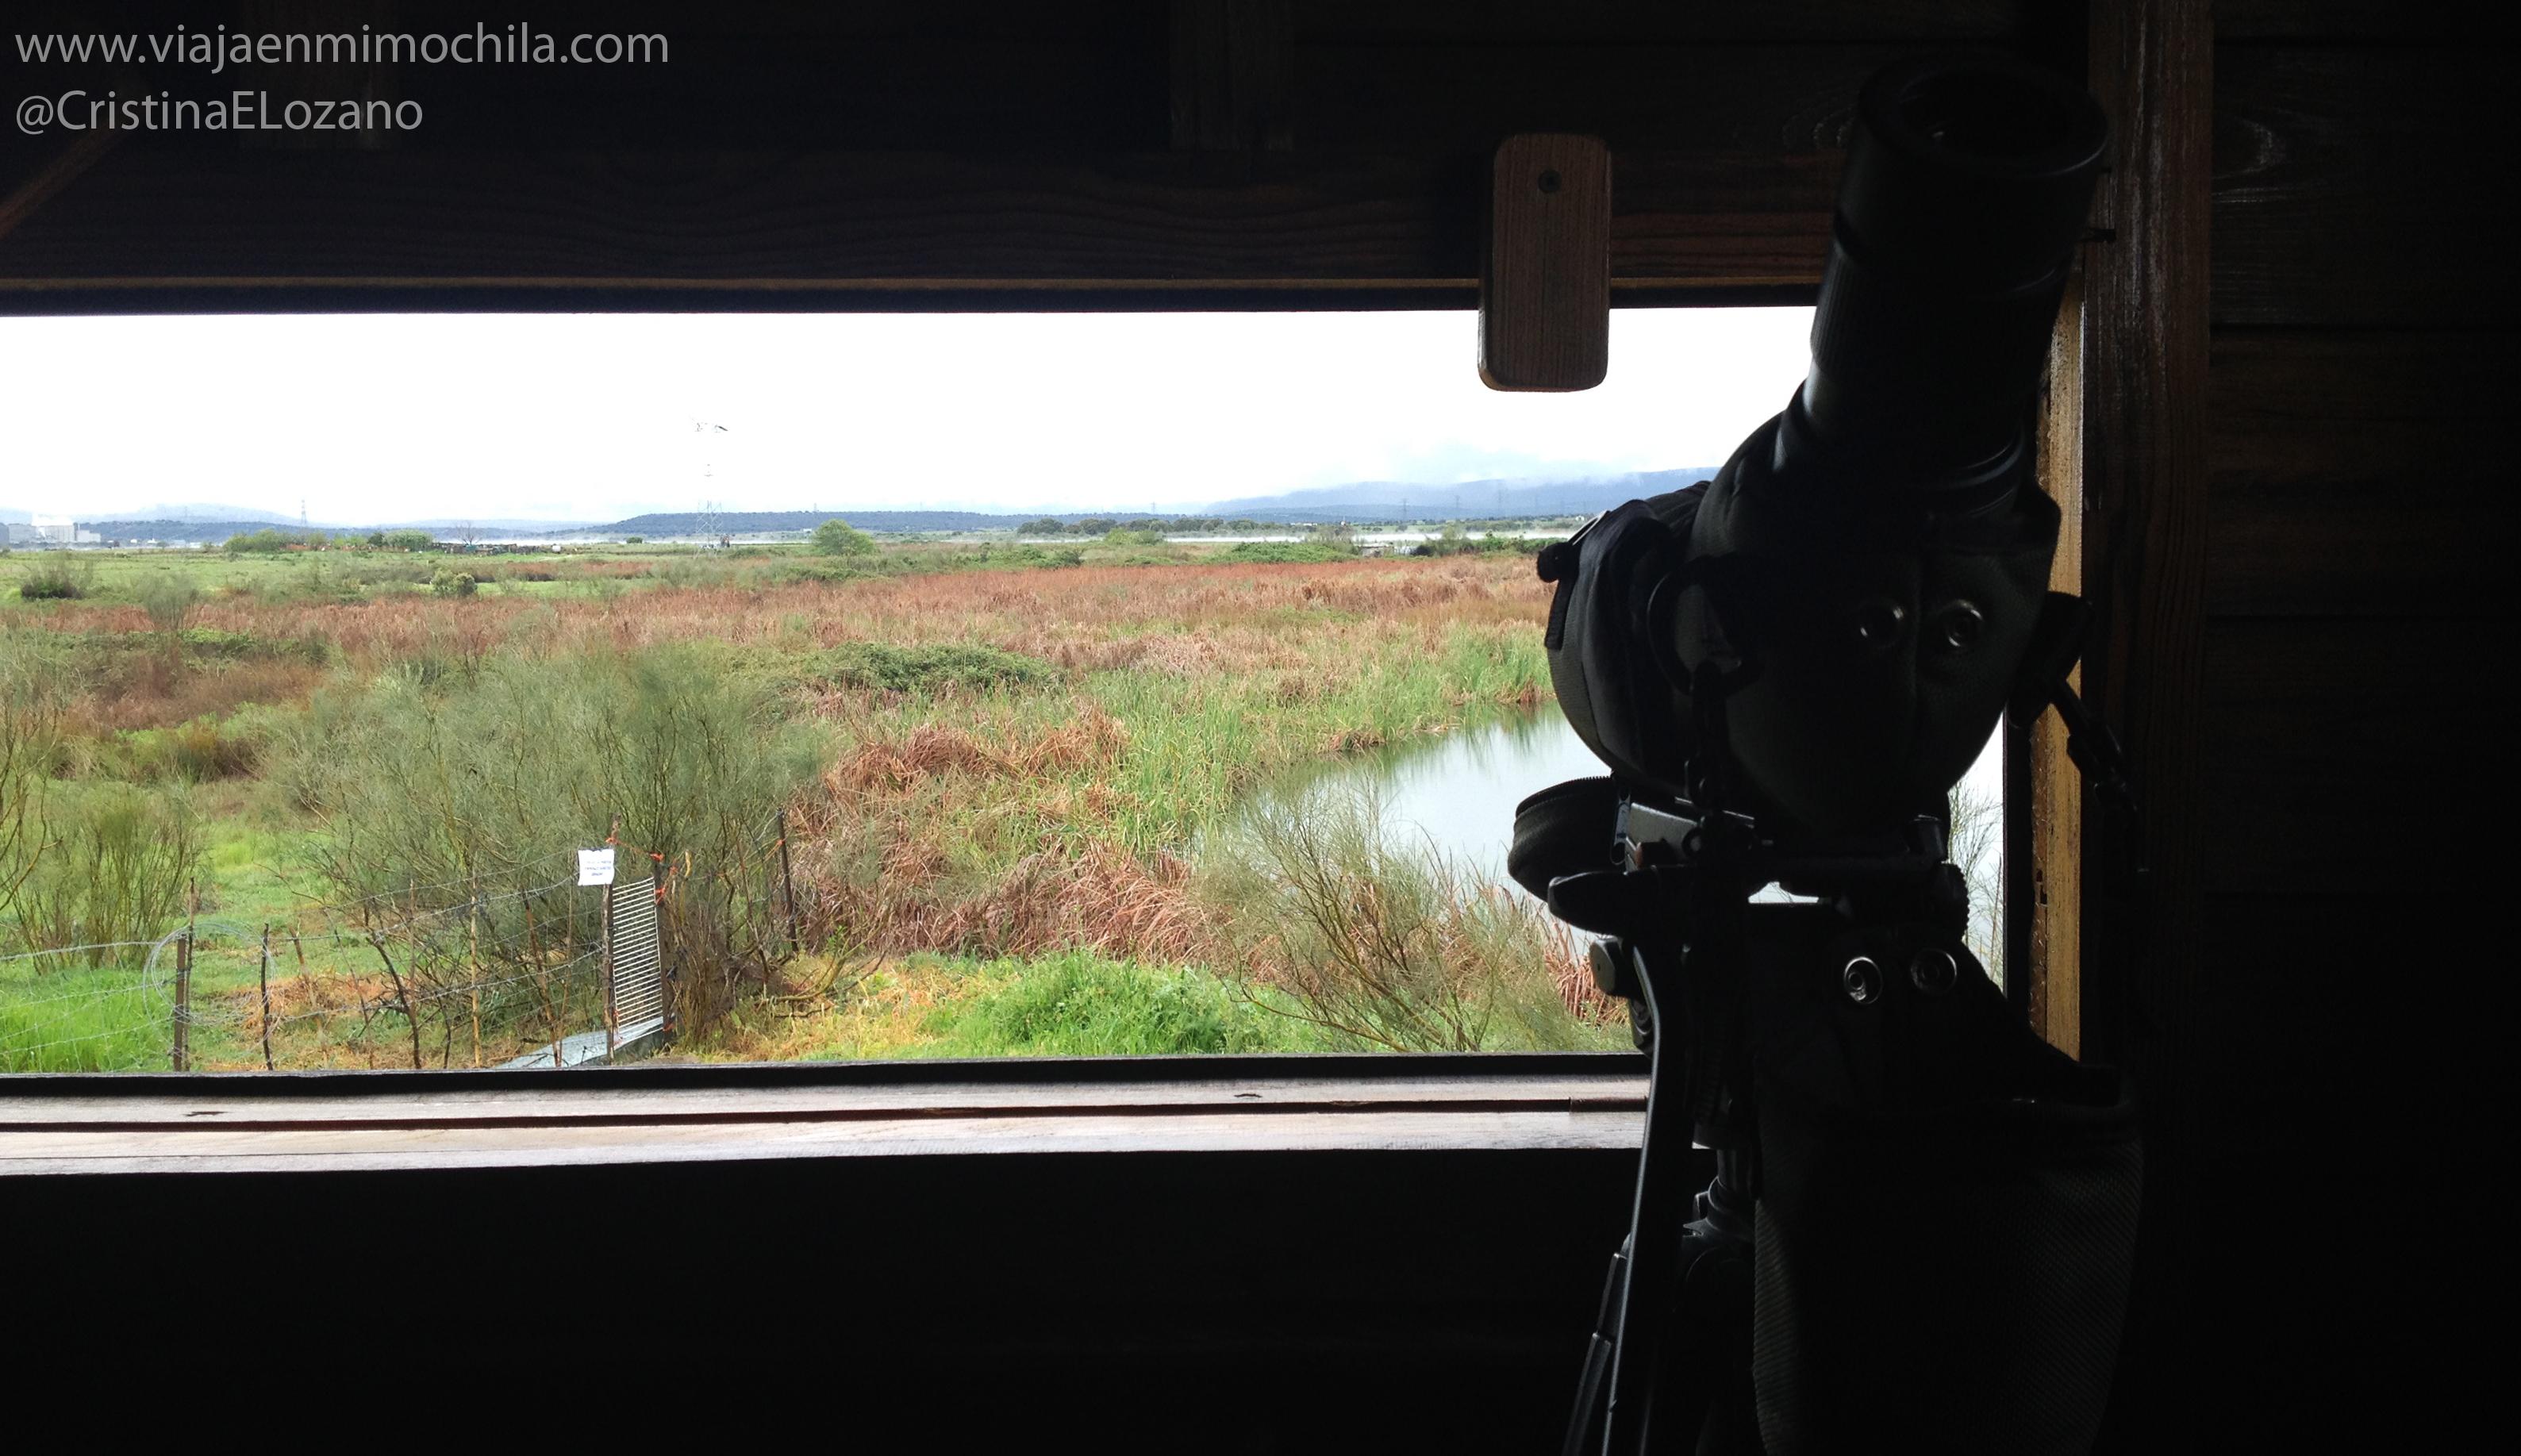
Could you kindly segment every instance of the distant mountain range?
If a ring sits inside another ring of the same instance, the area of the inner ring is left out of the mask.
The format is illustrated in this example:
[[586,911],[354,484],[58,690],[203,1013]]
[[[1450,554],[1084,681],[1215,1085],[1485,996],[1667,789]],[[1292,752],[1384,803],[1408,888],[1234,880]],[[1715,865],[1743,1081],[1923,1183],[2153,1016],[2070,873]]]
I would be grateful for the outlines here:
[[[1201,511],[1149,512],[1126,510],[988,513],[964,510],[870,510],[655,512],[608,523],[444,519],[353,526],[320,523],[313,527],[337,534],[364,535],[377,530],[427,529],[449,538],[461,531],[482,541],[577,536],[601,539],[636,535],[663,537],[804,531],[835,516],[869,531],[893,533],[1010,529],[1046,516],[1066,522],[1103,518],[1124,521],[1200,517],[1246,520],[1273,524],[1374,523],[1588,515],[1639,497],[1666,492],[1716,474],[1713,466],[1628,474],[1577,480],[1481,480],[1443,485],[1391,481],[1365,481],[1220,501]],[[295,528],[296,521],[271,513],[206,506],[158,508],[160,514],[78,523],[107,540],[210,544],[268,527]],[[0,510],[0,520],[24,520],[24,513]]]
[[809,530],[830,519],[843,519],[860,529],[877,532],[910,532],[1007,529],[1039,518],[1040,513],[997,514],[963,511],[889,510],[684,513],[649,513],[592,528],[595,533],[606,535],[639,534],[662,537],[699,535],[713,531],[730,534]]

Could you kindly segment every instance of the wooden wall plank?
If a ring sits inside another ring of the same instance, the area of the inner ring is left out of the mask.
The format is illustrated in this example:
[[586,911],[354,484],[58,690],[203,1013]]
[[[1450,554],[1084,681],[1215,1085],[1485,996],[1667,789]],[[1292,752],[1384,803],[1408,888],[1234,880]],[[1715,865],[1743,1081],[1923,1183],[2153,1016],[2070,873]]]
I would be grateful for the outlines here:
[[1958,42],[1998,38],[2020,23],[2018,0],[1886,0],[1853,7],[1836,0],[1555,0],[1543,6],[1525,0],[1297,0],[1298,32],[1305,38],[1387,43],[1468,42],[1487,44],[1632,41],[1716,43],[1790,39]]
[[1614,291],[1624,284],[1687,286],[1768,283],[1816,286],[1827,252],[1831,213],[1844,155],[1834,152],[1786,156],[1691,152],[1629,152],[1614,154],[1611,262]]
[[2410,4],[2404,0],[2219,0],[2214,18],[2219,41],[2279,39],[2334,41],[2455,37],[2473,39],[2481,32],[2474,10],[2458,4]]
[[2510,329],[2521,323],[2521,270],[2511,266],[2506,190],[2479,169],[2488,144],[2469,140],[2478,101],[2509,85],[2511,50],[2491,45],[2363,47],[2224,46],[2216,66],[2213,303],[2217,324],[2319,328]]
[[2213,556],[2207,606],[2218,614],[2339,616],[2511,616],[2517,605],[2504,569],[2516,514],[2508,442],[2511,335],[2484,333],[2329,333],[2226,329],[2216,337],[2210,380]]
[[2205,767],[2192,813],[2213,847],[2196,872],[2203,887],[2221,892],[2418,892],[2443,882],[2446,856],[2462,828],[2500,823],[2510,724],[2521,698],[2501,664],[2514,654],[2513,623],[2237,618],[2214,620],[2205,634],[2206,698],[2201,724]]
[[1288,150],[1294,146],[1291,11],[1287,0],[1171,0],[1171,138],[1173,147],[1190,150]]
[[1842,149],[1858,87],[1875,68],[1916,49],[1908,44],[1755,45],[1714,48],[1624,44],[1517,47],[1427,44],[1398,46],[1298,44],[1297,100],[1306,146],[1487,153],[1505,135],[1529,130],[1600,135],[1614,149],[1799,155]]

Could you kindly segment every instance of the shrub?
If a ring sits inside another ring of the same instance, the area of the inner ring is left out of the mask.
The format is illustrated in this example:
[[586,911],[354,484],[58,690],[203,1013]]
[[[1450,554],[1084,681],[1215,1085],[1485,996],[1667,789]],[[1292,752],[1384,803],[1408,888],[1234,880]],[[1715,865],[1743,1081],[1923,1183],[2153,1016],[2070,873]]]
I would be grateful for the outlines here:
[[1319,541],[1262,541],[1259,542],[1241,542],[1229,547],[1225,555],[1229,560],[1268,564],[1318,564],[1355,559],[1356,554],[1352,545]]
[[142,782],[168,781],[196,784],[247,775],[255,765],[259,746],[252,728],[240,723],[223,723],[215,717],[205,716],[171,727],[131,733],[123,740],[128,753],[126,776]]
[[383,895],[422,910],[466,902],[473,887],[492,895],[549,884],[568,870],[567,850],[602,842],[616,815],[630,864],[642,850],[660,856],[672,887],[662,925],[684,1024],[703,1028],[770,974],[777,936],[759,895],[767,884],[763,829],[785,797],[816,768],[813,740],[772,718],[765,702],[713,657],[683,649],[540,661],[502,657],[426,687],[389,676],[364,687],[319,695],[309,712],[279,728],[266,757],[265,778],[323,822],[314,849],[318,869],[349,897]]
[[982,569],[1022,569],[1075,567],[1082,564],[1084,554],[1080,548],[1022,545],[987,549],[971,559],[971,566]]
[[331,537],[327,532],[311,530],[299,532],[285,531],[272,527],[264,527],[255,531],[233,535],[222,545],[225,551],[232,554],[275,553],[296,549],[321,549],[331,543]]
[[432,594],[440,597],[457,598],[474,596],[479,588],[477,578],[469,572],[457,572],[441,569],[433,575],[430,583]]
[[202,593],[190,577],[173,571],[160,570],[152,573],[139,584],[135,594],[153,625],[171,640],[177,640],[201,603]]
[[1261,809],[1239,840],[1219,846],[1206,887],[1224,921],[1222,937],[1252,983],[1277,991],[1290,1014],[1354,1045],[1405,1051],[1571,1048],[1608,1044],[1598,1005],[1591,1023],[1572,1014],[1565,986],[1584,983],[1571,950],[1533,903],[1481,885],[1460,864],[1437,850],[1403,850],[1387,836],[1373,797],[1317,796]]
[[908,693],[955,689],[978,690],[1037,685],[1057,679],[1057,667],[1040,660],[980,644],[954,643],[908,647],[865,642],[848,644],[819,657],[804,673],[806,680],[818,685]]
[[[34,813],[37,846],[14,898],[11,927],[18,944],[25,949],[154,939],[173,926],[204,850],[197,821],[181,794],[149,792],[125,784],[52,785],[40,796]],[[110,949],[87,952],[85,963],[99,966],[121,955]]]
[[873,573],[860,567],[833,563],[799,563],[783,566],[770,573],[771,579],[778,584],[834,583],[866,578]]
[[19,591],[22,598],[27,600],[78,600],[88,595],[94,584],[94,569],[92,564],[65,554],[48,556],[30,568],[20,579]]
[[1056,518],[1042,517],[1026,523],[1018,527],[1018,534],[1030,536],[1062,534],[1067,526]]
[[624,544],[633,545],[645,544],[646,540],[645,535],[629,535],[624,538]]
[[851,526],[845,520],[833,519],[823,523],[814,529],[811,539],[812,549],[818,554],[831,557],[853,557],[874,555],[878,548],[870,535]]

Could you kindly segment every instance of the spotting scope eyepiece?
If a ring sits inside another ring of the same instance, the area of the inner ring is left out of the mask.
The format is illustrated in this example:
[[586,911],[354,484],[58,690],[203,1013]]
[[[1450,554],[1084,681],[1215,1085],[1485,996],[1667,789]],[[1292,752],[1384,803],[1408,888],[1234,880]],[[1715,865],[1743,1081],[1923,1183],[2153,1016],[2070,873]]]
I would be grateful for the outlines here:
[[1811,334],[1812,367],[1781,425],[1772,469],[1781,478],[1817,474],[1877,486],[1928,488],[1963,485],[2000,474],[2021,446],[2027,403],[2039,385],[2059,301],[2103,155],[2107,122],[2090,96],[2060,78],[2001,56],[1928,57],[1877,72],[1860,95]]

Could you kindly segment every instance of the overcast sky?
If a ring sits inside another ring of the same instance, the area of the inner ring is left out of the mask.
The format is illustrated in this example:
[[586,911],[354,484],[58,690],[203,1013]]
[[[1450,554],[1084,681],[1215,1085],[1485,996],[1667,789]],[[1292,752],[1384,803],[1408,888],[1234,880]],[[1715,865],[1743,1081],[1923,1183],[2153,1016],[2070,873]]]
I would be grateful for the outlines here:
[[163,503],[247,507],[345,524],[444,518],[611,520],[644,510],[915,508],[1179,510],[1219,500],[1368,478],[1443,484],[1489,478],[1571,477],[1720,463],[1747,430],[1784,405],[1806,369],[1809,311],[1798,308],[1616,311],[1608,383],[1577,395],[1498,394],[1477,382],[1475,316],[1467,312],[985,315],[490,315],[0,319],[0,507],[98,520]]

